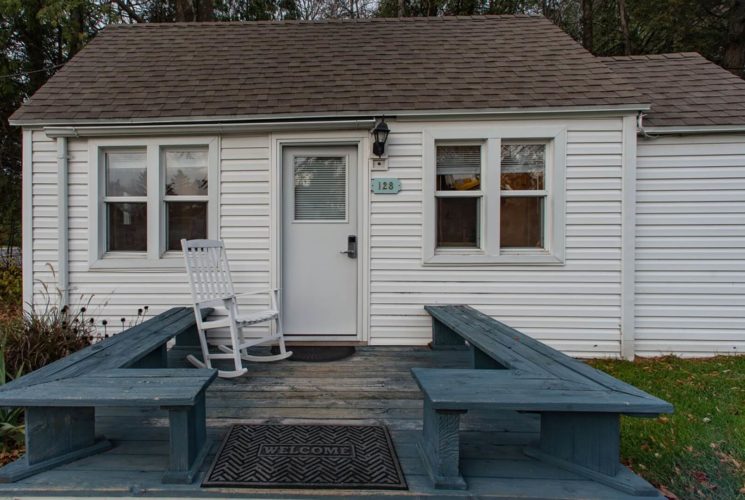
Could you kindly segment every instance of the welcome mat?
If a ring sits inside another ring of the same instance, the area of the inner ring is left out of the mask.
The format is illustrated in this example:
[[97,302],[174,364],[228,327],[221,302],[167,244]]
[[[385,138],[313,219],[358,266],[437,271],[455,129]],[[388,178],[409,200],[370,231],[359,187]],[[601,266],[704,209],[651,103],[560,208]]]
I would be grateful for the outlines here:
[[382,426],[300,425],[234,425],[226,436],[202,485],[208,487],[228,486],[233,487],[286,487],[319,488],[404,489],[407,487],[388,429]]

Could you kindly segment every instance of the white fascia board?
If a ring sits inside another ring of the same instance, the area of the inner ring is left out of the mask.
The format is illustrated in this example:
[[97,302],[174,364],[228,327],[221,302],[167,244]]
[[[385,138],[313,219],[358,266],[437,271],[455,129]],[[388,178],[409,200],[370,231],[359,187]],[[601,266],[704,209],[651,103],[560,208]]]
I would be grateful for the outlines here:
[[639,130],[639,135],[644,135],[644,131],[648,136],[663,135],[678,135],[701,134],[741,133],[745,133],[745,125],[704,125],[702,126],[672,126],[644,127],[643,132]]
[[232,116],[170,117],[122,119],[78,120],[12,120],[11,125],[29,127],[33,126],[50,127],[56,126],[71,127],[106,126],[110,127],[154,125],[183,126],[187,124],[203,126],[229,127],[233,125],[264,127],[271,125],[286,127],[317,126],[319,122],[338,123],[345,120],[349,122],[361,121],[366,122],[379,116],[395,117],[399,119],[451,119],[455,117],[482,117],[573,114],[620,114],[650,110],[650,104],[639,103],[624,105],[517,108],[457,109],[444,110],[440,109],[426,110],[382,110],[366,112],[337,113],[332,115],[324,114],[287,114]]

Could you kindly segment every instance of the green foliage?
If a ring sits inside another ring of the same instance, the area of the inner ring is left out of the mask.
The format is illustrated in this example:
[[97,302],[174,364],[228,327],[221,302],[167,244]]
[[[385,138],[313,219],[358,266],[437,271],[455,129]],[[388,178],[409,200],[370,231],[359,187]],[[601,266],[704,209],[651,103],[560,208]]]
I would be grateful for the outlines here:
[[15,309],[22,305],[22,274],[20,266],[10,261],[5,263],[0,263],[0,310]]
[[60,359],[90,344],[94,338],[95,327],[93,318],[86,316],[87,305],[73,308],[67,306],[60,308],[50,301],[42,308],[24,312],[22,316],[0,325],[0,342],[2,342],[6,375],[13,377],[38,369],[53,361]]
[[622,418],[622,456],[625,463],[654,484],[658,485],[682,498],[740,498],[745,492],[745,372],[745,356],[722,356],[709,359],[684,359],[672,357],[653,359],[641,359],[634,362],[606,360],[598,360],[590,362],[595,367],[672,403],[675,407],[675,414],[654,419]]

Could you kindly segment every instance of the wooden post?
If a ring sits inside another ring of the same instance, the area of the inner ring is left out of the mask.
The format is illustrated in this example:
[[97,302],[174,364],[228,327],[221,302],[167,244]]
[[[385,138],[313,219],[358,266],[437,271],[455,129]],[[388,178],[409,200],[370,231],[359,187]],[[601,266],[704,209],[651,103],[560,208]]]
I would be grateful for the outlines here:
[[26,453],[23,458],[0,469],[0,482],[13,482],[43,471],[92,455],[111,448],[111,443],[104,439],[95,440],[95,411],[93,407],[25,407],[25,433]]
[[209,450],[206,434],[206,416],[205,393],[201,390],[193,406],[168,407],[170,424],[170,451],[169,468],[162,478],[162,483],[170,483],[191,484],[198,472]]
[[466,348],[464,339],[454,332],[448,327],[433,317],[432,322],[432,350],[454,350]]
[[420,457],[436,489],[467,489],[467,485],[460,472],[459,455],[460,442],[459,437],[459,425],[460,415],[466,411],[448,411],[434,410],[429,399],[425,397],[424,406],[423,429],[422,438],[417,445]]

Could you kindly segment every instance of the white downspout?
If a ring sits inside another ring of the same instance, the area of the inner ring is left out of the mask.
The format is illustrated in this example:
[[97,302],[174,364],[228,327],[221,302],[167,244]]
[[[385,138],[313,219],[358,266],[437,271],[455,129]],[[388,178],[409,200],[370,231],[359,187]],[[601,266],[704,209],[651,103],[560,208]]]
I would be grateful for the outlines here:
[[69,203],[68,192],[68,142],[67,137],[62,136],[57,138],[58,195],[58,282],[57,286],[60,294],[60,308],[69,304],[69,236],[68,225],[69,227],[68,208]]

